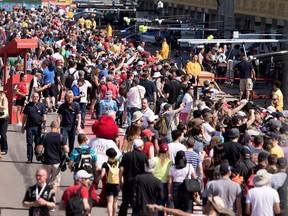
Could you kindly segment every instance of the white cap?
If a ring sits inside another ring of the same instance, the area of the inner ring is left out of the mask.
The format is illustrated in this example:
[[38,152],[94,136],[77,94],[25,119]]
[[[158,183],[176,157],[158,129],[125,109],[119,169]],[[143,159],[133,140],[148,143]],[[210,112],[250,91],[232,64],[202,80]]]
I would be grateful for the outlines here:
[[143,145],[144,145],[144,143],[142,139],[135,139],[133,142],[134,149],[135,148],[137,148]]
[[137,64],[137,65],[142,66],[144,63],[144,61],[139,61]]
[[159,72],[155,72],[153,76],[153,78],[163,77],[161,76],[163,75]]
[[239,111],[235,114],[242,117],[247,117],[247,116],[243,111]]
[[154,122],[156,118],[156,116],[155,115],[151,115],[147,117],[147,121],[150,122]]
[[93,175],[88,173],[86,170],[79,170],[76,174],[75,176],[75,180],[79,180],[81,178],[88,179],[92,177]]
[[270,106],[266,108],[267,109],[265,110],[271,114],[275,112],[276,112],[276,108],[272,106]]

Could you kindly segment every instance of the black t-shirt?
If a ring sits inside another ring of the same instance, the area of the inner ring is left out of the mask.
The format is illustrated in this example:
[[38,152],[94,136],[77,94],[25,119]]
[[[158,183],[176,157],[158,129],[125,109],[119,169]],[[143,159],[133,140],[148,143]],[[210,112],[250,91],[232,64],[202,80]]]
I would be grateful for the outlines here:
[[166,94],[167,92],[169,95],[168,99],[168,103],[172,104],[176,102],[177,100],[178,95],[180,90],[180,83],[181,82],[174,80],[170,82],[166,82],[164,86],[164,90]]
[[33,102],[29,102],[25,107],[23,111],[24,114],[27,115],[27,121],[26,125],[33,126],[41,125],[42,123],[42,118],[45,113],[46,115],[46,108],[44,104],[43,103],[39,103],[35,104]]
[[[52,202],[56,203],[55,194],[55,192],[51,189],[49,185],[46,185],[46,186],[44,190],[41,194],[40,197],[45,200],[49,202]],[[26,201],[31,202],[36,201],[36,186],[38,185],[34,185],[30,187],[29,187],[26,192],[24,197],[23,202]],[[40,216],[50,216],[49,209],[47,206],[41,206],[40,209]],[[30,208],[29,209],[29,216],[33,216],[33,212],[35,208],[36,207],[32,207]],[[38,192],[39,194],[42,188],[38,187]]]
[[246,61],[243,61],[236,66],[236,67],[240,72],[240,78],[242,79],[251,78],[251,71],[253,68],[252,64],[251,63]]
[[139,85],[143,86],[146,89],[145,96],[148,100],[148,102],[154,102],[154,95],[153,97],[154,92],[156,92],[157,91],[155,83],[151,81],[147,80],[142,80],[141,78]]
[[235,170],[240,174],[238,175],[243,176],[244,179],[248,179],[248,174],[250,169],[256,165],[249,159],[244,159],[246,160],[239,160],[236,165]]
[[69,104],[65,102],[66,103],[61,104],[58,110],[58,114],[62,115],[62,119],[60,125],[61,126],[76,126],[77,116],[77,115],[81,113],[79,104],[75,102],[69,105]]
[[134,183],[135,187],[136,199],[135,205],[133,207],[133,214],[137,215],[154,216],[158,215],[157,213],[149,211],[147,204],[156,203],[157,203],[162,200],[163,194],[162,192],[163,190],[162,182],[158,179],[154,177],[152,173],[142,173],[144,174],[136,175]]
[[222,144],[224,148],[225,154],[228,160],[230,166],[235,167],[237,162],[240,158],[240,154],[241,150],[243,147],[240,143],[236,142],[225,142]]
[[50,132],[45,135],[44,136],[42,143],[42,144],[44,148],[44,164],[56,164],[61,162],[62,152],[62,147],[67,144],[65,143],[62,135],[58,133],[54,132]]
[[124,182],[127,181],[133,181],[135,177],[139,174],[140,174],[144,173],[144,167],[148,160],[146,155],[141,151],[137,150],[133,150],[133,151],[126,153],[122,158],[121,162],[119,166],[124,167],[124,172],[123,174]]

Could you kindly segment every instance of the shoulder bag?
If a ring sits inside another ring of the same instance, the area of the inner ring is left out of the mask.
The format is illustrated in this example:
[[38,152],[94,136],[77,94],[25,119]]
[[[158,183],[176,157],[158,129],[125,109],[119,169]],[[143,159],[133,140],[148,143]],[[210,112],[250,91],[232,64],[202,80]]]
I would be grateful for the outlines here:
[[183,183],[184,183],[184,187],[186,191],[186,192],[191,193],[196,192],[200,192],[201,190],[201,185],[198,179],[193,179],[190,177],[189,179],[190,167],[190,163],[189,165],[189,169],[185,179]]

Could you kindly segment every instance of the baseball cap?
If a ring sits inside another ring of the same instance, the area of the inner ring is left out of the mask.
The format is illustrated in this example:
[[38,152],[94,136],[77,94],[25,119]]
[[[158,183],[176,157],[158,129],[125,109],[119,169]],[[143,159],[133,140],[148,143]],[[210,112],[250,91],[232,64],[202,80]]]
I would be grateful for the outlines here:
[[230,131],[228,133],[228,137],[231,138],[235,138],[240,136],[240,133],[238,128],[234,128],[230,129]]
[[144,143],[142,139],[135,139],[133,142],[134,149],[135,148],[137,148],[143,145],[144,145]]
[[271,119],[270,118],[269,122],[268,122],[270,127],[281,128],[282,126],[281,122],[279,120]]
[[164,143],[160,145],[159,152],[162,153],[166,153],[169,149],[169,147],[167,143]]
[[270,132],[270,131],[266,133],[265,137],[274,139],[279,140],[280,140],[280,136],[276,133],[274,132]]
[[267,159],[268,159],[269,154],[265,152],[260,152],[258,155],[258,162],[261,162]]
[[220,172],[222,175],[227,174],[230,170],[231,172],[231,168],[229,164],[227,163],[222,163],[220,166]]
[[93,175],[88,173],[86,170],[79,170],[76,174],[75,176],[75,180],[79,180],[81,178],[88,179],[92,177]]
[[154,136],[155,135],[150,129],[146,129],[142,131],[142,135],[145,136]]
[[277,112],[276,115],[277,118],[284,117],[283,113],[281,112]]
[[271,114],[275,112],[276,112],[276,108],[272,106],[270,106],[266,108],[267,109],[265,110]]
[[278,157],[276,165],[279,166],[280,169],[285,169],[287,165],[287,159],[283,157],[279,158]]
[[149,122],[151,123],[155,121],[156,117],[155,115],[150,115],[149,117],[148,115],[147,122]]

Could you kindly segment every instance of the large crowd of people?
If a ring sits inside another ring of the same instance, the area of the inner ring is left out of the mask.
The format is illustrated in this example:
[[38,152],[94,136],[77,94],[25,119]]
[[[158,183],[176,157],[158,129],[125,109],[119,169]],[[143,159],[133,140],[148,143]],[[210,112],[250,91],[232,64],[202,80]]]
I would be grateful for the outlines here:
[[[49,210],[55,209],[55,194],[61,180],[61,170],[65,171],[66,162],[74,174],[75,185],[67,188],[62,197],[59,208],[66,211],[66,215],[72,215],[77,211],[83,215],[91,215],[92,207],[98,205],[107,206],[108,216],[115,216],[118,211],[119,190],[122,190],[122,201],[118,215],[127,216],[128,206],[132,207],[133,215],[163,215],[165,210],[167,214],[182,215],[193,215],[194,205],[203,206],[203,213],[209,215],[288,215],[287,203],[288,113],[283,110],[283,95],[281,91],[281,82],[274,81],[271,104],[265,108],[254,104],[250,99],[255,73],[252,65],[246,57],[236,66],[240,76],[240,90],[239,100],[230,101],[218,94],[222,92],[216,82],[205,80],[202,86],[199,81],[200,74],[204,67],[209,67],[209,56],[212,60],[216,52],[221,57],[221,47],[216,46],[205,53],[203,49],[196,53],[191,53],[191,59],[183,70],[169,56],[169,45],[164,38],[160,52],[151,53],[146,50],[144,42],[128,41],[113,36],[112,26],[108,23],[106,29],[98,29],[94,18],[73,20],[73,11],[56,7],[32,9],[21,9],[11,12],[1,11],[0,42],[4,46],[15,38],[38,38],[38,48],[29,50],[27,57],[27,73],[34,76],[30,83],[26,84],[27,76],[23,71],[23,56],[8,59],[8,67],[4,71],[8,70],[10,75],[21,73],[19,83],[16,89],[17,123],[22,132],[26,132],[27,154],[27,164],[33,163],[33,157],[42,162],[44,166],[36,171],[37,184],[28,188],[23,201],[23,206],[29,208],[29,215],[49,215]],[[2,87],[0,93],[0,131],[1,157],[8,153],[7,129],[8,125],[8,102]],[[85,123],[86,117],[96,119],[91,129],[95,137],[89,141],[81,131],[87,127]],[[57,112],[57,118],[51,122],[51,131],[42,136],[46,128],[47,115]],[[102,181],[102,191],[99,198],[95,193],[100,181]],[[125,128],[126,132],[123,141],[119,136],[119,128]],[[187,182],[197,189],[189,192]],[[76,136],[79,146],[75,145]],[[193,178],[197,181],[185,181]],[[202,65],[204,58],[207,64]],[[81,197],[80,202],[75,196]]]

